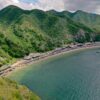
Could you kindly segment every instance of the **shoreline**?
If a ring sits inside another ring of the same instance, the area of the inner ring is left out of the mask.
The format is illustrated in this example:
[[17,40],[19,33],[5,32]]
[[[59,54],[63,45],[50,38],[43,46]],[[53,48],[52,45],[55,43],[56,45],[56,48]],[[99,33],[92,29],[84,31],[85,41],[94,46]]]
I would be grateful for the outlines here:
[[19,61],[18,61],[12,65],[11,66],[11,67],[7,68],[9,69],[5,69],[4,72],[3,70],[0,76],[6,77],[13,73],[14,72],[18,71],[19,70],[23,69],[33,64],[36,64],[42,61],[44,61],[51,58],[66,54],[73,52],[80,51],[81,50],[94,49],[92,48],[96,49],[94,48],[100,48],[100,44],[96,43],[91,43],[93,44],[85,45],[87,44],[80,46],[75,45],[72,47],[66,48],[65,46],[65,49],[60,48],[59,50],[54,50],[44,53],[34,60],[35,59],[26,60],[22,59]]

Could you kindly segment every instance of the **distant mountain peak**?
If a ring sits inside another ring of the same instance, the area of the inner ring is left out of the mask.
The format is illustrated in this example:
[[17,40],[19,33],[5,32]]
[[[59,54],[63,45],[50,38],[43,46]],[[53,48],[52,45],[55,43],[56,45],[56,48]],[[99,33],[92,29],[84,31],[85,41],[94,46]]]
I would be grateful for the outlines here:
[[8,9],[17,9],[24,10],[19,7],[14,5],[10,5],[5,8],[1,10]]
[[14,5],[10,5],[5,8],[19,8],[19,7]]
[[77,12],[73,12],[76,13],[87,13],[87,12],[80,10],[75,11]]

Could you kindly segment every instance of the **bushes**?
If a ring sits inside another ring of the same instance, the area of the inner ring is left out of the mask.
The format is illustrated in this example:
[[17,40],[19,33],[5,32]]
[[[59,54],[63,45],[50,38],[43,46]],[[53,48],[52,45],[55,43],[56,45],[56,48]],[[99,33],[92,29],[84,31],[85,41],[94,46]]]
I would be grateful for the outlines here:
[[98,34],[97,36],[96,34],[95,41],[100,41],[100,34]]
[[40,98],[34,93],[33,93],[28,89],[24,86],[18,85],[17,83],[5,78],[1,78],[0,76],[0,100],[40,100]]
[[15,58],[19,58],[24,56],[28,54],[30,53],[24,48],[23,49],[24,45],[23,47],[21,46],[19,45],[21,44],[15,43],[9,39],[7,37],[5,40],[6,44],[2,46],[2,48],[6,53],[7,51],[9,55]]
[[5,44],[5,39],[4,34],[0,33],[0,46],[4,44]]

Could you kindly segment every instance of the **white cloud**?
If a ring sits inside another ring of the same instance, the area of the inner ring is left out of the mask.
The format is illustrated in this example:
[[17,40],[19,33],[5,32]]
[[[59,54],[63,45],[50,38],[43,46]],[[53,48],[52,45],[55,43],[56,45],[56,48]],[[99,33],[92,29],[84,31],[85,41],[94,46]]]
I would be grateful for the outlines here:
[[16,5],[20,3],[19,0],[0,0],[0,9],[4,8],[5,6],[12,5]]
[[19,0],[12,0],[12,2],[17,3],[19,3]]
[[58,11],[67,10],[71,11],[82,10],[86,11],[100,14],[100,0],[37,0],[37,2],[31,3],[20,2],[22,1],[20,0],[0,0],[0,9],[3,8],[8,5],[15,5],[20,7],[24,9],[38,9],[47,10],[54,9]]
[[62,0],[37,0],[39,1],[35,4],[38,6],[42,9],[45,10],[54,9],[59,11],[60,10],[64,10],[64,1]]
[[[81,10],[87,11],[88,12],[97,13],[99,12],[100,15],[100,4],[100,0],[64,0],[65,4],[65,9],[72,11]],[[98,8],[99,11],[98,12],[96,12],[97,8]]]
[[20,7],[21,7],[25,9],[38,9],[47,10],[54,9],[58,11],[64,10],[64,1],[62,0],[38,0],[38,1],[34,3],[30,3],[29,5],[29,3],[21,2],[16,5]]
[[100,14],[100,7],[99,5],[95,11],[95,13],[96,13]]

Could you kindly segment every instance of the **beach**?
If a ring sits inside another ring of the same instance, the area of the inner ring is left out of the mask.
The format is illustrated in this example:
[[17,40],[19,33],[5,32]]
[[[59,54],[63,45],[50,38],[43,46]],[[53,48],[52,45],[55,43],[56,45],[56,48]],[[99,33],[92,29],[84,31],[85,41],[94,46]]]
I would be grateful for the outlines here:
[[2,76],[6,77],[11,74],[11,73],[16,71],[19,70],[20,70],[30,65],[35,64],[50,58],[57,56],[63,55],[67,53],[70,53],[76,51],[82,50],[95,48],[99,48],[100,47],[100,43],[98,42],[94,43],[92,43],[80,44],[68,45],[61,48],[57,48],[54,50],[44,53],[36,53],[38,54],[31,53],[30,55],[23,58],[15,63],[11,65],[7,68],[1,71],[0,72],[0,76]]

